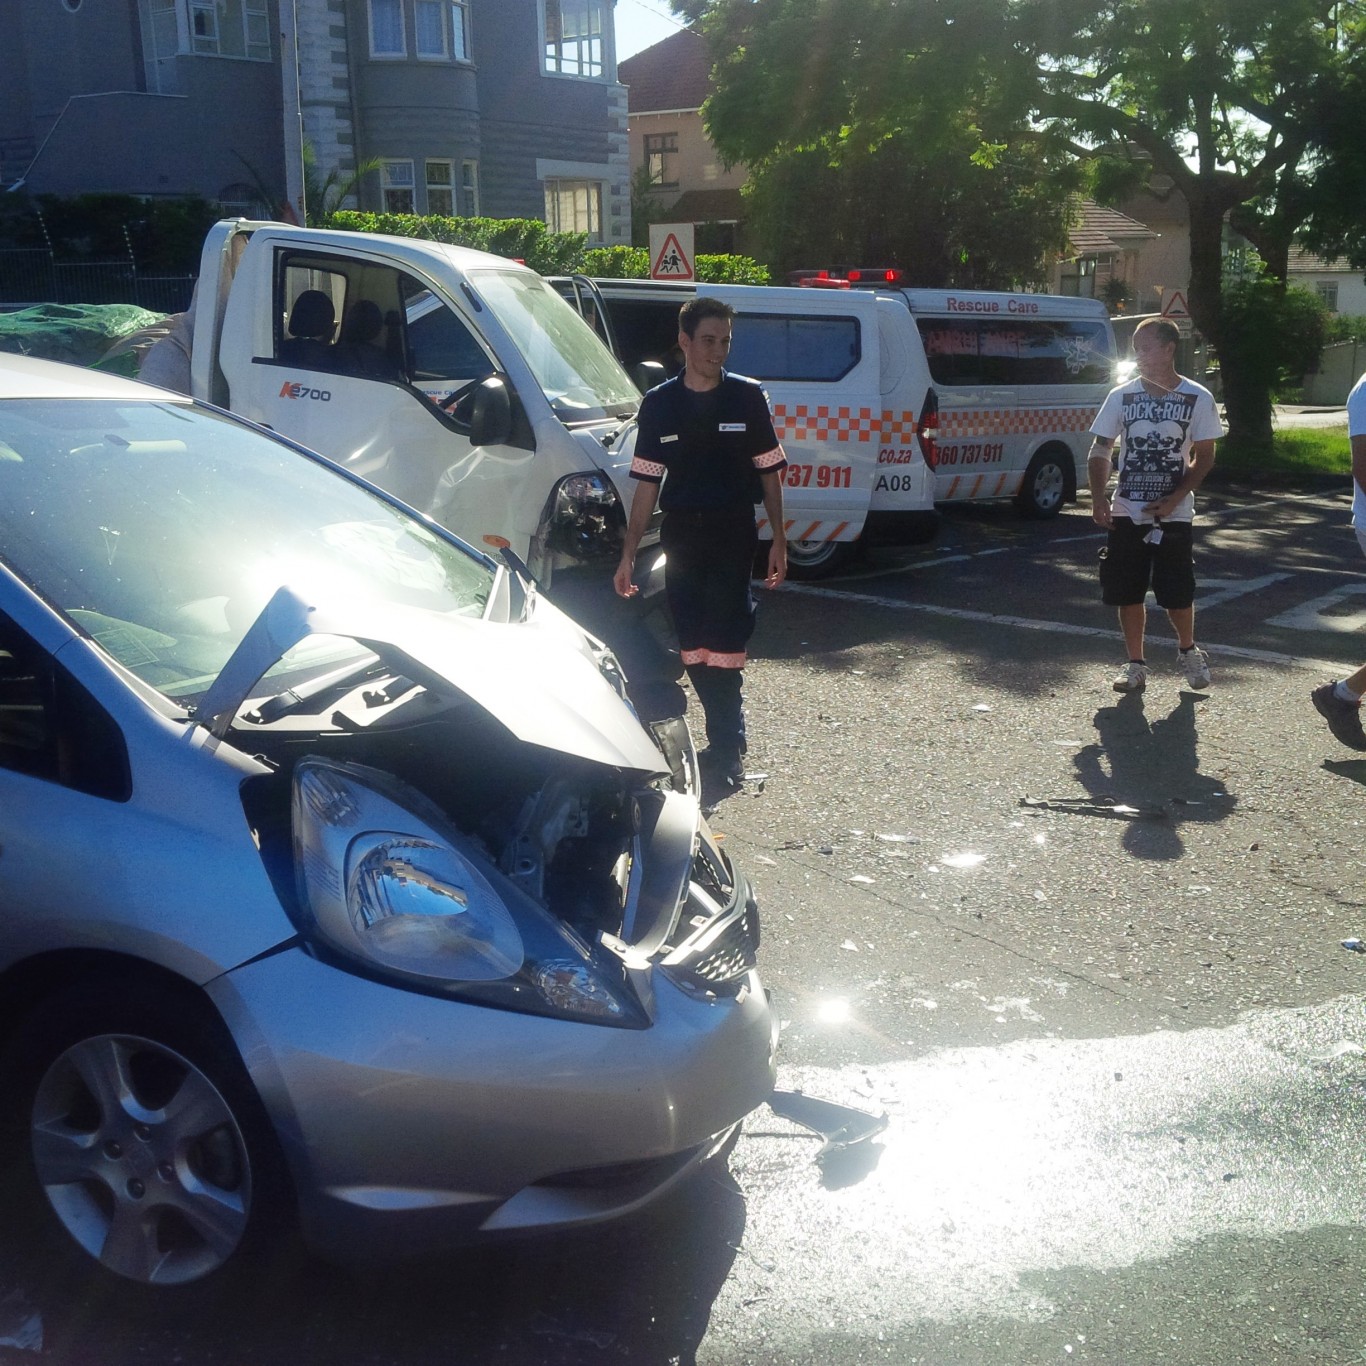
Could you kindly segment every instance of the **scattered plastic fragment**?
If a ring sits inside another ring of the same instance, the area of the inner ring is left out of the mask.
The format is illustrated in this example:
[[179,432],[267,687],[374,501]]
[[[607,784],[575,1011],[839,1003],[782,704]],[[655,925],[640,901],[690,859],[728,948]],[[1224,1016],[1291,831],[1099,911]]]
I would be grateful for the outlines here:
[[854,883],[865,884],[871,884],[875,881],[872,877],[860,874],[851,876],[850,881]]
[[973,706],[971,710],[978,712],[988,712],[992,711],[992,707],[988,704],[980,703]]
[[840,946],[842,950],[858,952],[858,947],[851,939],[846,939]]
[[1049,799],[1026,797],[1020,799],[1020,805],[1032,810],[1047,810],[1129,820],[1167,820],[1171,818],[1165,810],[1154,808],[1139,808],[1117,801],[1112,797],[1096,797]]
[[920,838],[908,834],[892,833],[877,833],[874,837],[880,841],[891,843],[918,843]]
[[868,1141],[885,1130],[890,1122],[886,1113],[876,1115],[853,1108],[807,1096],[803,1093],[776,1090],[770,1095],[769,1105],[773,1112],[821,1136],[825,1140],[817,1156],[818,1162],[832,1153]]
[[777,866],[777,861],[765,855],[757,854],[752,857],[755,862],[769,866]]
[[9,1347],[41,1353],[43,1346],[43,1327],[41,1314],[19,1290],[11,1290],[0,1297],[0,1347]]
[[823,855],[833,855],[834,851],[833,847],[829,845],[823,845],[819,847],[818,852]]
[[1354,937],[1341,940],[1341,946],[1346,950],[1357,953],[1366,953],[1366,942]]

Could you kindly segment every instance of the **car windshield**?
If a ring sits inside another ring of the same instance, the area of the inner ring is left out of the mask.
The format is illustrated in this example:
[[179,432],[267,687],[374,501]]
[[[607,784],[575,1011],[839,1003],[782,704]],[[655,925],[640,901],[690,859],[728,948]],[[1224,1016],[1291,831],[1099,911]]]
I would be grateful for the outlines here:
[[527,271],[471,271],[471,282],[524,357],[559,418],[568,423],[624,416],[637,410],[640,394],[614,356],[578,313],[540,277]]
[[[453,545],[410,516],[318,462],[226,416],[182,404],[98,399],[16,399],[0,402],[0,559],[142,681],[183,705],[207,689],[274,592],[284,584],[333,608],[391,602],[453,615],[483,616],[495,577],[485,561]],[[357,643],[319,636],[302,642],[267,676],[296,678],[366,657]]]

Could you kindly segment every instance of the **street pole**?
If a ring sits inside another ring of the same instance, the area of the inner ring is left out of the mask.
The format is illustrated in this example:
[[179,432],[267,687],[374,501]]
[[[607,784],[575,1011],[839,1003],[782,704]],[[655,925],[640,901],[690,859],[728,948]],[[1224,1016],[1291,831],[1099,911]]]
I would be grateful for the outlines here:
[[283,146],[288,210],[300,226],[306,224],[305,166],[304,162],[297,8],[297,0],[280,0],[282,99]]

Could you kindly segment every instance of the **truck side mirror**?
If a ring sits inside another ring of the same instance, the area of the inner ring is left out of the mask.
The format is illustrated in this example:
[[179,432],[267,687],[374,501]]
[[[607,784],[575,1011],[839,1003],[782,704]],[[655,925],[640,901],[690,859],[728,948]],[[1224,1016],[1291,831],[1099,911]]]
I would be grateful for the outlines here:
[[480,382],[474,393],[471,414],[469,440],[475,447],[506,445],[512,433],[511,399],[506,384],[497,376],[489,376]]
[[638,389],[643,393],[663,382],[668,377],[664,366],[659,361],[642,360],[633,367],[631,376]]

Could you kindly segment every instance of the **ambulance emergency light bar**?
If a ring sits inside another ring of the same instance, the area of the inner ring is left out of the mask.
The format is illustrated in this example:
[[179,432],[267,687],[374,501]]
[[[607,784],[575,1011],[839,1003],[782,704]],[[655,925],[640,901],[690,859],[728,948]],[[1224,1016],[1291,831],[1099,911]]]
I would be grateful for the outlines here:
[[875,287],[900,285],[905,277],[901,269],[892,267],[837,267],[812,270],[798,270],[790,272],[787,277],[788,283],[805,287],[843,289],[855,287]]

